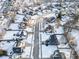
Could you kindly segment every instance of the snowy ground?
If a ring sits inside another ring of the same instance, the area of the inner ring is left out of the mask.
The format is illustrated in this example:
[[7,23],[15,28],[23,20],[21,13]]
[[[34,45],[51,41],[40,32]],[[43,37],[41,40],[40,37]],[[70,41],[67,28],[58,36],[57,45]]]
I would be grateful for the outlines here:
[[[57,35],[57,38],[60,44],[61,45],[58,45],[59,48],[63,48],[58,50],[60,50],[61,53],[62,51],[65,55],[67,59],[70,59],[70,54],[71,50],[69,49],[62,49],[65,48],[69,48],[68,44],[65,45],[61,43],[66,42],[64,38],[64,40],[60,38],[64,37],[61,35]],[[42,58],[50,58],[51,54],[53,54],[56,49],[57,51],[57,46],[53,45],[55,46],[48,45],[50,46],[42,45],[42,54]],[[42,38],[41,36],[42,40],[42,41],[46,41],[48,38],[49,40],[50,34],[42,33],[41,34]],[[59,30],[58,27],[55,32],[57,32],[54,34],[58,34],[58,33],[62,34],[63,32],[63,30],[60,26]],[[40,52],[39,58],[40,57],[41,59],[41,52]],[[41,47],[40,50],[39,51],[41,51],[41,50]]]
[[[32,51],[33,46],[32,48],[33,40],[32,42],[33,37],[34,36],[30,34],[30,36],[29,34],[27,39],[24,39],[23,43],[24,42],[29,46],[27,46],[23,49],[24,53],[23,52],[21,56],[24,58],[29,58],[32,54],[31,49]],[[6,50],[8,53],[9,56],[12,51],[13,46],[14,47],[16,43],[14,41],[12,42],[0,42],[0,49]],[[18,33],[20,31],[7,31],[3,38],[5,40],[14,40],[12,39],[17,37],[13,36],[13,35]],[[18,30],[19,29],[18,26],[20,24],[16,24],[12,23],[9,27],[9,29]],[[14,22],[22,22],[23,16],[21,15],[17,15],[16,18],[17,20]],[[0,57],[1,58],[9,59],[8,58],[8,57]],[[28,27],[27,29],[29,29]],[[30,31],[32,31],[31,29]],[[30,43],[30,47],[29,45]]]
[[[45,40],[49,39],[49,36],[50,38],[51,33],[40,32],[39,38],[40,36],[39,49],[39,57],[42,58],[40,57],[45,58],[50,58],[51,54],[53,54],[56,49],[57,51],[57,46],[49,45],[51,46],[49,46],[41,45],[41,41],[47,41]],[[33,58],[33,54],[34,42],[34,34],[28,34],[27,38],[23,39],[21,42],[20,46],[23,46],[24,43],[24,47],[21,48],[23,48],[23,52],[20,56],[22,57],[20,58]],[[39,30],[43,30],[50,24],[54,27],[54,32],[52,34],[62,34],[64,33],[64,31],[63,27],[60,26],[58,27],[57,28],[56,23],[51,24],[52,23],[45,24],[46,23],[42,24],[44,23],[40,21],[41,23],[41,28],[40,26],[41,29]],[[14,47],[16,43],[14,41],[12,42],[0,42],[0,49],[6,50],[8,53],[9,56],[12,51],[13,46]],[[23,22],[23,17],[24,19],[25,15],[22,15],[16,14],[15,23],[10,24],[9,28],[7,29],[19,30],[19,24],[18,23]],[[51,16],[51,15],[56,18],[58,14],[56,14],[60,12],[54,5],[54,10],[53,8],[52,13],[55,13],[53,14],[52,15],[50,10],[44,10],[42,12],[38,11],[37,14],[41,16],[42,15],[44,14],[45,16],[43,17],[47,17],[50,18]],[[64,43],[66,43],[66,38],[62,35],[58,35],[56,36],[60,44],[61,45],[58,45],[59,48],[69,48],[68,44],[65,45]],[[13,38],[15,39],[17,38],[13,35],[16,34],[20,31],[7,31],[5,35],[3,37],[4,40],[13,40]],[[64,53],[67,59],[70,59],[70,54],[71,50],[69,49],[59,49],[60,51]],[[63,21],[60,22],[62,25],[71,20],[73,20],[67,16],[63,16],[61,20]],[[78,41],[79,37],[78,36],[79,32],[74,30],[71,32],[72,36],[74,36],[77,42],[78,43],[79,43],[79,39]],[[34,32],[34,28],[26,27],[26,29],[25,30],[29,32]],[[0,57],[0,59],[10,59],[8,57],[4,56],[5,57]],[[78,48],[74,50],[78,51],[79,50],[78,46],[79,48],[79,46],[78,44],[76,48]],[[42,8],[44,8],[45,9],[46,7],[44,4]],[[13,57],[14,59],[16,56],[16,54],[14,54]],[[30,18],[36,19],[37,18],[33,16],[33,17]],[[26,3],[25,1],[24,5]],[[38,8],[37,6],[36,10]],[[42,57],[41,55],[42,53]],[[37,17],[38,19],[38,16]],[[17,25],[16,23],[17,22]]]
[[3,56],[5,57],[0,57],[0,59],[9,59],[9,57]]

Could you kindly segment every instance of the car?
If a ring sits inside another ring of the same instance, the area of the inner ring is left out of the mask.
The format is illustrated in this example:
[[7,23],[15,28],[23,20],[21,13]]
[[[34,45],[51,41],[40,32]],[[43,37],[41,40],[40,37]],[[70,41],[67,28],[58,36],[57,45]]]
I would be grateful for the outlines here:
[[18,47],[13,47],[13,52],[16,53],[22,53],[23,52],[22,48]]
[[51,22],[55,22],[56,18],[54,17],[52,17],[50,18]]

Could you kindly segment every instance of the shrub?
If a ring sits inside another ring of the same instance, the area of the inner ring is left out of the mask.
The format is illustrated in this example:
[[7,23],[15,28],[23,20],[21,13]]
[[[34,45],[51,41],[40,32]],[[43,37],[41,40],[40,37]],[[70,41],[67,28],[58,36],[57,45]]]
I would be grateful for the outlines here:
[[0,50],[0,56],[7,56],[7,51],[3,50]]

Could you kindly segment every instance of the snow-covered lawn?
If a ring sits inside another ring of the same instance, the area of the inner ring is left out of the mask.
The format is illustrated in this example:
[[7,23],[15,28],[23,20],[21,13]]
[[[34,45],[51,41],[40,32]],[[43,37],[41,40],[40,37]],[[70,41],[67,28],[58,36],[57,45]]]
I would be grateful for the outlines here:
[[1,59],[9,59],[9,57],[5,56],[1,57],[0,58]]

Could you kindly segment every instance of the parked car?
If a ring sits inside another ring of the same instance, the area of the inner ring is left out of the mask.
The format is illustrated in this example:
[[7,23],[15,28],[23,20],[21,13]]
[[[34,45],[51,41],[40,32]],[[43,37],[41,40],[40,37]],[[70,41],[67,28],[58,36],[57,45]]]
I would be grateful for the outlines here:
[[13,47],[13,52],[16,53],[22,53],[23,52],[22,48],[18,47]]

